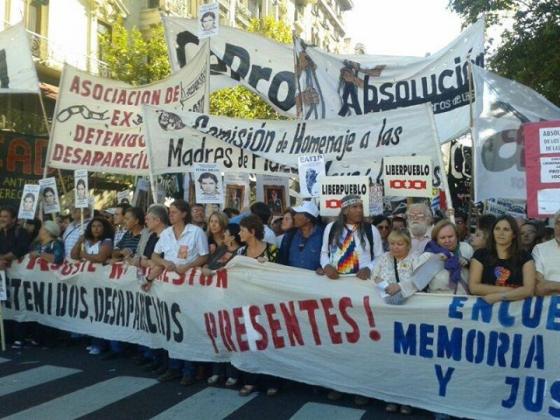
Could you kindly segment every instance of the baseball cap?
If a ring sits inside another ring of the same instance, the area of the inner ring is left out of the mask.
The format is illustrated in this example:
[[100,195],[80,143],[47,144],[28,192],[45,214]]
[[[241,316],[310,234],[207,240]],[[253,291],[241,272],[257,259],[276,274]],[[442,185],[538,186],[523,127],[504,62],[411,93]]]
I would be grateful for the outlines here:
[[319,210],[315,204],[311,201],[303,201],[300,206],[294,207],[293,210],[296,213],[307,213],[316,219],[319,215]]

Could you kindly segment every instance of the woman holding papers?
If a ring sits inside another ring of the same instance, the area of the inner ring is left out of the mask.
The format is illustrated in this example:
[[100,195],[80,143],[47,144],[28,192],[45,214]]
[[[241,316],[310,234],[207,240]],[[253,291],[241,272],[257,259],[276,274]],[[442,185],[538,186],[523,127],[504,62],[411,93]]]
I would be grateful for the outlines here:
[[417,287],[412,280],[412,274],[417,265],[414,256],[410,253],[411,247],[411,238],[408,230],[394,230],[388,235],[389,251],[381,256],[372,273],[372,277],[378,285],[383,291],[382,296],[388,304],[400,304],[417,291]]
[[441,293],[468,294],[468,267],[474,251],[468,243],[459,241],[457,226],[447,219],[444,219],[437,223],[432,230],[432,240],[426,245],[425,252],[438,254],[443,263],[443,269],[437,273],[429,283],[428,290],[431,293]]
[[491,304],[501,301],[510,301],[521,300],[534,294],[536,279],[536,269],[531,254],[521,249],[519,242],[520,237],[519,228],[514,218],[507,214],[498,218],[493,227],[488,248],[480,249],[475,252],[471,261],[469,281],[469,287],[472,294],[483,296],[485,301]]

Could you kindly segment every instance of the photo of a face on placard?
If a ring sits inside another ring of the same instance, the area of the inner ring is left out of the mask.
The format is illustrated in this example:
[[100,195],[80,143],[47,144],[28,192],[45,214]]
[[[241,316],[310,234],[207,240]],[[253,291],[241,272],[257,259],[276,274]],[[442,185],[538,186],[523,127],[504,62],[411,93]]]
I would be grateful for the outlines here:
[[196,194],[196,202],[200,204],[223,204],[223,191],[222,178],[219,166],[215,164],[201,164],[199,165],[194,165],[193,164]]
[[226,207],[241,210],[244,201],[245,185],[240,185],[230,184],[226,186]]
[[200,6],[198,11],[199,21],[199,26],[198,35],[199,39],[211,37],[218,34],[219,26],[219,14],[218,3],[213,3],[211,4],[204,4]]
[[75,200],[75,208],[89,208],[88,178],[87,170],[75,170],[74,173]]
[[51,214],[60,212],[60,206],[58,192],[55,178],[47,178],[39,180],[40,190],[40,196],[42,203],[42,207],[43,213],[47,214]]
[[265,185],[264,188],[265,203],[271,211],[273,215],[281,215],[286,207],[284,200],[285,194],[285,190],[284,186],[278,185]]
[[18,219],[34,219],[37,206],[39,199],[40,186],[32,184],[26,184],[24,187],[20,204],[18,215]]

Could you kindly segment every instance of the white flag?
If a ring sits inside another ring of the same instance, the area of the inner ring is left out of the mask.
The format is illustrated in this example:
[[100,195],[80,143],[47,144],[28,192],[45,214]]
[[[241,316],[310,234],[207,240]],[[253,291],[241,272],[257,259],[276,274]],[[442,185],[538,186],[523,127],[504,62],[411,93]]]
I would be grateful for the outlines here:
[[0,32],[0,94],[5,93],[39,93],[39,84],[35,68],[33,61],[28,39],[23,23],[20,23]]
[[526,199],[526,179],[522,133],[520,129],[521,123],[560,119],[560,109],[541,95],[526,86],[502,77],[476,66],[472,66],[476,100],[476,118],[474,124],[475,163],[474,167],[475,179],[475,201],[481,201],[491,198]]

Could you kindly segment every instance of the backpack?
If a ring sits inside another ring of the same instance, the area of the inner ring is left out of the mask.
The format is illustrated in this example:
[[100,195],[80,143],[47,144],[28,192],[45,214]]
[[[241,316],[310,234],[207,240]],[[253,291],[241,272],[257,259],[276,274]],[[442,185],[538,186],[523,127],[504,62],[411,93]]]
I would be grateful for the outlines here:
[[[366,227],[365,231],[367,239],[369,243],[370,249],[370,257],[373,262],[374,259],[374,254],[373,243],[374,245],[373,237],[372,228],[371,230],[372,225],[369,223],[363,223],[367,226]],[[333,224],[329,232],[328,245],[329,243],[329,253],[330,251],[330,244],[332,243],[334,236],[334,228],[333,230],[334,225],[335,224]]]

